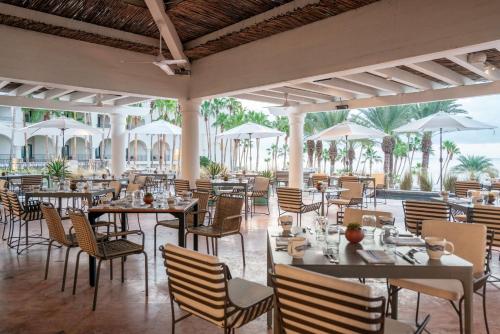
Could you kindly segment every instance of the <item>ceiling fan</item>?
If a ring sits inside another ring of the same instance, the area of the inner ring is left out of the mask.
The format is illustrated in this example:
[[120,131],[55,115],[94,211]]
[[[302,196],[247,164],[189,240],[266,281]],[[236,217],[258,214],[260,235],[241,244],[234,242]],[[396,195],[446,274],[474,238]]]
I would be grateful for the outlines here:
[[181,65],[189,63],[187,59],[167,59],[163,56],[162,49],[162,39],[160,36],[160,42],[159,53],[153,61],[126,61],[122,60],[121,63],[140,64],[152,64],[157,66],[167,74],[170,75],[174,75],[176,74],[175,70],[170,65]]

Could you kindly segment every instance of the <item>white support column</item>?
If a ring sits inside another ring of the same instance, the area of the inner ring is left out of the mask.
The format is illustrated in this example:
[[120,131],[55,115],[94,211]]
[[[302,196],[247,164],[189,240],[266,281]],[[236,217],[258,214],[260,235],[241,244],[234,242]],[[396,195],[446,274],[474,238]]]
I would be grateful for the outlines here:
[[305,114],[292,113],[289,116],[290,129],[289,146],[290,151],[289,156],[290,156],[289,167],[289,187],[302,188],[303,182],[303,150],[304,124]]
[[118,177],[125,171],[126,165],[126,115],[122,114],[114,113],[110,115],[111,131],[111,174]]
[[180,177],[189,180],[193,188],[195,185],[195,180],[199,178],[200,172],[199,141],[199,114],[200,100],[179,100],[182,117],[182,128]]

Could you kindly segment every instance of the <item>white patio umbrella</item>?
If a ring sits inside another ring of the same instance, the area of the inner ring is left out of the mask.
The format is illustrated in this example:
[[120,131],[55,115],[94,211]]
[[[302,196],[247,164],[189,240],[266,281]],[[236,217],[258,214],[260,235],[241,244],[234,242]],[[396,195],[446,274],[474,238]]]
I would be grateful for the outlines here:
[[57,135],[59,130],[62,135],[62,142],[64,146],[65,140],[65,132],[68,131],[73,135],[93,135],[102,133],[100,130],[70,118],[64,117],[60,117],[36,123],[18,130],[24,132],[28,131],[32,135],[36,134],[45,135]]
[[480,122],[466,116],[439,112],[437,113],[415,121],[413,121],[394,130],[395,132],[404,133],[411,133],[428,131],[431,132],[439,132],[440,154],[439,160],[440,162],[440,190],[442,190],[443,178],[442,137],[443,132],[448,132],[472,130],[493,129],[496,127],[482,122]]
[[[234,139],[249,139],[250,143],[250,152],[252,147],[252,139],[261,138],[265,138],[276,137],[284,135],[284,133],[278,130],[261,125],[251,122],[249,122],[233,128],[217,135],[217,138]],[[252,155],[250,154],[250,168],[252,165]]]
[[[151,135],[182,135],[182,130],[180,127],[168,122],[164,120],[157,120],[150,123],[143,125],[131,130],[128,132],[132,135],[144,134]],[[163,154],[162,141],[160,141],[160,155],[162,158]],[[162,168],[162,159],[160,159],[160,168]]]
[[[382,138],[388,135],[380,130],[370,128],[348,121],[346,121],[321,131],[318,133],[311,136],[306,139],[313,140],[335,140],[341,138],[345,138],[346,142],[346,153],[348,149],[348,140],[354,140],[376,138]],[[346,167],[347,159],[344,159],[344,167]]]

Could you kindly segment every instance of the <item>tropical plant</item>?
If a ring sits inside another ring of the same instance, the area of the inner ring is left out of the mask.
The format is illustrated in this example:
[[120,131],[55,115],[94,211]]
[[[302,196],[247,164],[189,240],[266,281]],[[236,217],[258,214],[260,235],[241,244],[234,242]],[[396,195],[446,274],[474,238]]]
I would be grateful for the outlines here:
[[419,178],[420,190],[423,191],[432,191],[432,183],[433,185],[432,179],[428,173],[424,170],[423,170],[418,174]]
[[208,166],[211,162],[211,160],[207,158],[209,157],[204,156],[200,156],[200,167],[204,168]]
[[355,159],[355,151],[353,146],[353,142],[351,142],[349,146],[349,148],[347,154],[348,168],[349,172],[352,172],[353,170],[353,162]]
[[273,175],[274,175],[272,171],[270,170],[265,170],[261,172],[259,172],[259,174],[260,176],[265,177],[271,179],[272,179]]
[[329,148],[330,169],[330,174],[333,174],[335,170],[335,160],[336,162],[338,152],[337,149],[336,141],[332,141]]
[[395,144],[395,138],[391,136],[386,136],[383,138],[382,145],[382,150],[384,153],[384,172],[385,174],[390,176],[391,178],[393,171],[393,157],[392,155],[394,150]]
[[372,168],[374,163],[381,162],[382,158],[380,157],[372,144],[372,145],[366,147],[366,148],[363,154],[364,161],[363,162],[364,166],[363,169],[363,174],[365,169],[366,163],[368,163],[369,169],[369,173],[371,176],[372,172]]
[[56,158],[46,163],[46,167],[47,173],[50,177],[55,178],[64,178],[70,176],[69,170],[65,160],[60,158]]
[[444,178],[444,180],[443,184],[444,190],[448,191],[452,193],[455,193],[455,187],[457,180],[458,179],[456,175],[446,175]]
[[413,186],[413,177],[412,173],[408,171],[403,176],[400,185],[400,189],[403,190],[411,190]]
[[446,152],[446,156],[444,161],[443,168],[444,174],[446,175],[448,168],[449,164],[454,157],[455,156],[459,154],[460,154],[460,150],[454,141],[446,140],[443,143],[443,147]]
[[394,161],[394,166],[393,166],[395,177],[399,177],[404,170],[404,165],[408,156],[408,144],[398,139],[397,137],[395,146],[393,151]]
[[214,162],[210,162],[206,168],[205,169],[207,174],[213,179],[216,177],[225,173],[227,173],[227,168],[222,164],[221,164]]
[[213,115],[213,110],[212,105],[210,100],[207,100],[203,101],[200,107],[200,112],[203,118],[205,125],[206,134],[207,148],[208,158],[211,159],[211,140],[209,120]]
[[398,106],[381,107],[364,109],[360,110],[360,113],[351,120],[361,125],[377,129],[391,135],[395,129],[407,123],[411,117],[411,108],[407,105],[396,105]]
[[459,155],[458,160],[459,164],[454,167],[453,171],[457,173],[462,173],[467,175],[470,180],[475,180],[479,178],[483,174],[495,175],[499,172],[494,168],[491,159],[484,156],[476,155]]
[[[286,169],[287,154],[289,133],[290,131],[288,117],[282,116],[278,116],[272,124],[272,126],[278,130],[283,132],[285,133],[284,140],[285,143],[283,147],[287,146],[287,148],[284,152],[283,157],[283,164],[282,169]],[[276,145],[278,146],[280,136],[276,136]],[[274,167],[275,170],[277,170],[277,162]]]

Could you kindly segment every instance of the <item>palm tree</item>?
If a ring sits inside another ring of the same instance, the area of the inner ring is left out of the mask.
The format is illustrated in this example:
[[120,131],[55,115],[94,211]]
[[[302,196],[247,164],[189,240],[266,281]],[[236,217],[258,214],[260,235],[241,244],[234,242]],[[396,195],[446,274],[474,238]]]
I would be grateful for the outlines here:
[[[416,104],[411,106],[411,113],[413,119],[419,119],[435,114],[439,112],[452,113],[464,113],[466,112],[456,100],[449,100],[445,101],[440,101],[425,103]],[[432,142],[432,132],[424,132],[421,144],[422,158],[422,168],[425,172],[428,170],[430,154],[431,154]]]
[[352,141],[349,146],[349,148],[347,154],[348,168],[349,172],[352,172],[353,170],[353,162],[355,159],[355,153],[354,144]]
[[[272,124],[273,127],[280,131],[285,133],[284,142],[285,140],[284,146],[288,147],[289,129],[290,131],[288,117],[282,116],[278,116]],[[283,165],[282,170],[286,169],[287,150],[285,150],[283,156]],[[276,137],[276,144],[278,147],[279,140],[280,136]],[[274,166],[274,169],[277,170],[277,166]]]
[[321,163],[323,148],[323,144],[321,140],[317,140],[316,143],[315,150],[318,167],[318,172],[321,172]]
[[463,173],[467,175],[469,179],[474,180],[478,178],[482,174],[487,173],[491,176],[495,176],[498,172],[493,166],[492,160],[484,156],[474,155],[462,155],[458,157],[459,164],[454,167],[453,170],[459,173]]
[[391,136],[386,136],[383,138],[382,145],[382,150],[384,153],[384,174],[385,174],[390,178],[392,177],[393,165],[393,152],[395,145],[395,138]]
[[334,112],[327,112],[311,113],[307,114],[304,123],[304,133],[307,135],[311,135],[320,131],[326,129],[335,125],[343,122],[347,120],[349,114],[349,110],[339,110]]
[[[271,124],[268,118],[268,115],[262,112],[249,111],[247,115],[249,121],[250,121],[257,124],[265,126],[270,126]],[[256,171],[258,171],[259,160],[260,142],[260,138],[256,138]],[[250,157],[252,153],[250,150]]]
[[201,104],[200,111],[205,123],[206,136],[207,140],[207,150],[208,158],[211,159],[211,142],[210,129],[209,120],[210,118],[213,114],[213,109],[210,100],[206,100]]
[[[215,119],[216,121],[218,117],[223,111],[223,110],[227,108],[227,99],[225,98],[215,98],[211,100],[212,113]],[[214,145],[214,160],[217,161],[217,146],[215,142]],[[215,127],[215,139],[217,136],[218,132],[218,128],[216,125]],[[221,150],[221,154],[220,158],[222,159],[222,148]],[[223,144],[223,142],[221,138],[221,147]],[[215,141],[216,143],[216,138]]]
[[445,176],[449,165],[454,156],[460,154],[460,150],[454,141],[446,140],[443,142],[443,146],[446,151],[446,155],[443,170],[444,168],[444,172]]
[[332,174],[334,173],[335,163],[338,153],[337,148],[336,141],[332,141],[329,148],[330,169],[330,174]]
[[307,147],[308,163],[308,167],[313,167],[313,159],[315,147],[315,143],[314,140],[307,140],[306,143]]
[[398,139],[397,138],[393,153],[394,157],[394,173],[396,177],[400,176],[401,172],[404,171],[404,164],[406,161],[407,156],[408,158],[408,144]]
[[[158,119],[161,119],[169,122],[175,125],[180,126],[182,125],[182,116],[180,111],[179,106],[176,100],[166,99],[162,99],[160,100],[155,100],[153,106],[153,110],[157,110],[159,115]],[[165,154],[166,147],[164,146],[166,142],[166,136],[161,134],[159,144],[160,142],[160,150],[160,163],[164,162],[162,160]],[[172,147],[171,152],[171,165],[173,166],[175,158],[175,155],[177,136],[173,136]],[[137,134],[135,137],[135,157],[137,160]],[[140,119],[141,118],[135,118],[135,127]]]
[[363,156],[364,159],[363,164],[364,164],[363,169],[363,174],[366,163],[368,163],[369,167],[369,173],[371,176],[372,172],[372,167],[374,163],[381,162],[382,160],[380,156],[378,154],[373,145],[368,145],[365,149]]

